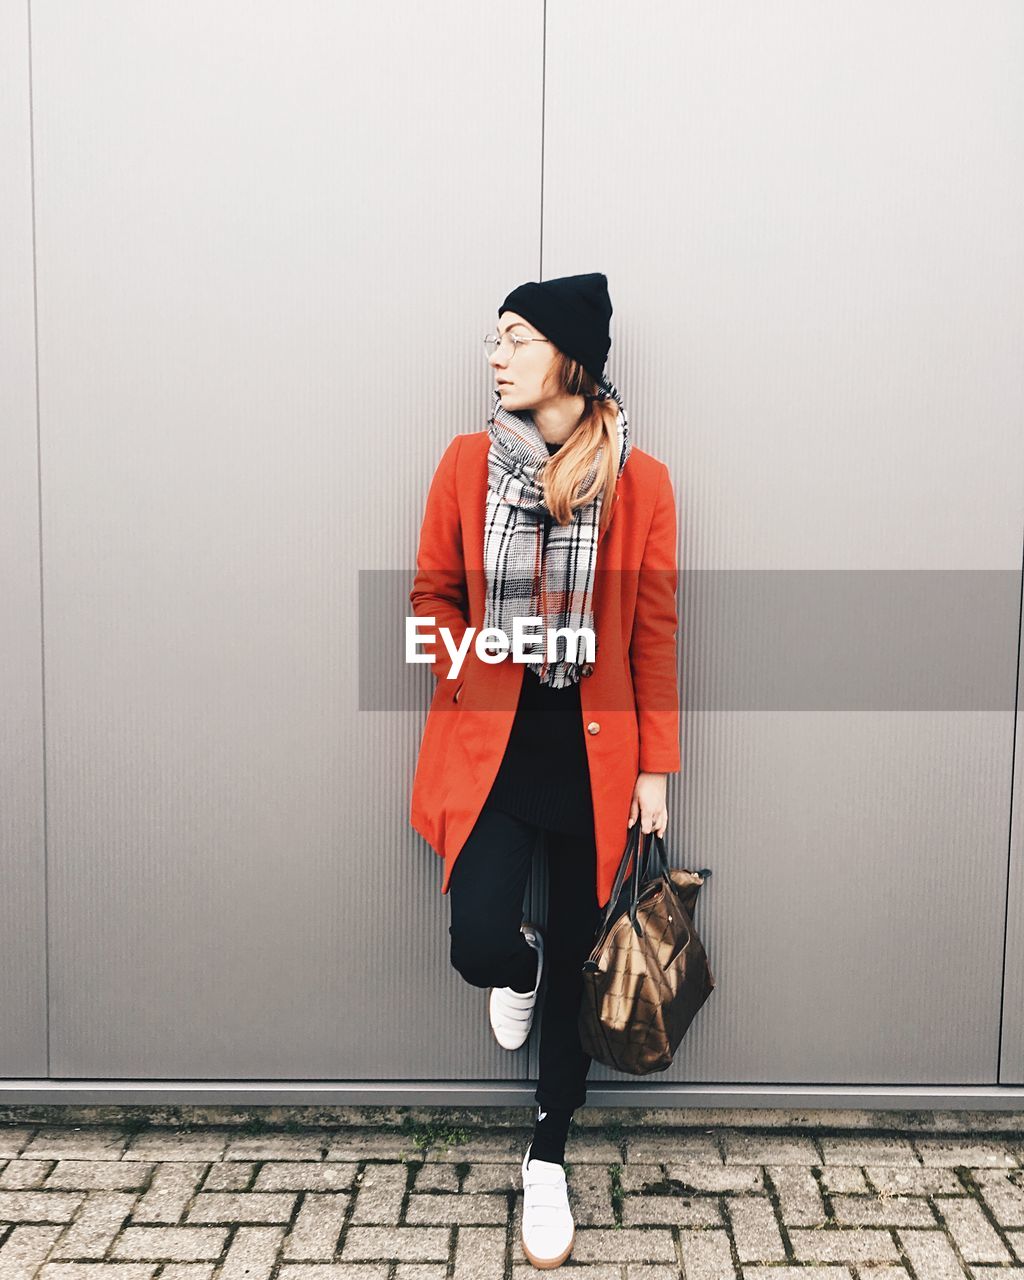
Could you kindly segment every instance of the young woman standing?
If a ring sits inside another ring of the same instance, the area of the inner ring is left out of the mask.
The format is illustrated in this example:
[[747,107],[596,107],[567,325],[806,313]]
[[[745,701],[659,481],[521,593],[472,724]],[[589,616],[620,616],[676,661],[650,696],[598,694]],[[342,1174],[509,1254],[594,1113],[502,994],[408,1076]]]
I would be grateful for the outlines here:
[[[410,600],[415,615],[448,629],[457,647],[471,628],[496,627],[512,640],[514,619],[540,618],[545,628],[591,628],[597,641],[593,652],[560,641],[556,657],[545,650],[526,665],[492,644],[490,662],[470,645],[459,673],[452,678],[448,649],[438,640],[432,667],[438,679],[421,743],[411,799],[410,822],[446,861],[441,892],[451,897],[451,963],[470,984],[491,989],[487,1006],[493,1034],[504,1048],[518,1049],[529,1036],[542,977],[546,973],[534,1133],[523,1160],[523,1249],[535,1267],[556,1267],[570,1254],[575,1230],[566,1192],[564,1150],[572,1113],[585,1102],[590,1059],[581,1048],[577,1027],[582,975],[628,834],[638,817],[643,832],[666,832],[666,775],[680,769],[676,639],[676,511],[666,464],[632,445],[624,404],[603,371],[610,344],[611,303],[603,273],[524,283],[498,309],[498,330],[484,340],[496,383],[487,430],[454,437],[438,465],[428,494]],[[549,903],[546,927],[523,920],[524,895],[537,837],[547,848]]]

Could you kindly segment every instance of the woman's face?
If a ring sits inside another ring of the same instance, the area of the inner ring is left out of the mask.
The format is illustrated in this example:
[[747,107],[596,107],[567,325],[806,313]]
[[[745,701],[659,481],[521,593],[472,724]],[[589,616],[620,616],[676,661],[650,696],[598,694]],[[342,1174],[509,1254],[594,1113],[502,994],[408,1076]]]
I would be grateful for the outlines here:
[[539,330],[514,312],[506,311],[499,317],[495,332],[504,339],[497,349],[488,359],[493,371],[501,403],[507,410],[520,410],[531,409],[549,398],[548,375],[557,359],[557,349]]

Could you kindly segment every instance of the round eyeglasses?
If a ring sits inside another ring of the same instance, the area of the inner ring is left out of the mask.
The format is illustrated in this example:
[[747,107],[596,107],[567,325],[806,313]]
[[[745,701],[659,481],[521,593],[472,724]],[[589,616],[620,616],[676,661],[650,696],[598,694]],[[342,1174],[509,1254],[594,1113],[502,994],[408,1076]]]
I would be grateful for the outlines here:
[[550,342],[547,338],[533,337],[524,337],[519,335],[507,333],[503,335],[492,333],[483,338],[487,358],[490,359],[501,347],[506,339],[511,343],[511,349],[509,357],[510,362],[514,357],[516,350],[521,346],[533,342]]

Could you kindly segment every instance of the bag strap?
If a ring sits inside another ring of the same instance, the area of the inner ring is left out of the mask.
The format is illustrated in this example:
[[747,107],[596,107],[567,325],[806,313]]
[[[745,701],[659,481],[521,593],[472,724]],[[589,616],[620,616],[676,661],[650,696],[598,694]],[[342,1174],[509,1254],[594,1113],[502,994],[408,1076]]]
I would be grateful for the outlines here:
[[606,908],[600,929],[600,933],[604,932],[607,927],[621,891],[630,857],[639,842],[640,821],[638,817],[633,827],[629,829],[624,850],[613,884],[610,897]]

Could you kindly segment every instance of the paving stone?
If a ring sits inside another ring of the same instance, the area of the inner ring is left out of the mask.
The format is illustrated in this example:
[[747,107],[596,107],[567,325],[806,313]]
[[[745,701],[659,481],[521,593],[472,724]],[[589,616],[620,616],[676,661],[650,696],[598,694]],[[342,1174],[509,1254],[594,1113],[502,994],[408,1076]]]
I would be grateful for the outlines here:
[[406,1193],[409,1172],[404,1164],[387,1165],[371,1164],[366,1167],[362,1175],[354,1185],[356,1198],[351,1223],[363,1225],[395,1225],[399,1223],[402,1203]]
[[17,1158],[23,1156],[24,1150],[33,1137],[37,1130],[31,1126],[6,1125],[0,1124],[0,1158]]
[[854,1196],[838,1195],[832,1197],[832,1205],[835,1221],[841,1226],[884,1226],[931,1227],[936,1225],[936,1217],[927,1200],[922,1198],[891,1196]]
[[581,1165],[572,1169],[567,1181],[569,1203],[577,1226],[613,1226],[615,1222],[612,1200],[612,1181],[610,1168],[606,1165]]
[[649,1133],[641,1131],[626,1134],[623,1141],[625,1159],[626,1163],[680,1163],[697,1162],[707,1164],[722,1164],[722,1158],[717,1139],[714,1135],[684,1131],[679,1133]]
[[268,1160],[295,1161],[304,1160],[309,1161],[322,1159],[327,1148],[332,1145],[333,1131],[331,1133],[297,1134],[268,1134],[257,1136],[230,1137],[221,1160],[263,1161]]
[[459,1191],[459,1176],[455,1165],[444,1163],[426,1163],[415,1172],[414,1189],[417,1193],[434,1191],[441,1192],[454,1193]]
[[[571,1129],[565,1148],[566,1162],[574,1165],[591,1164],[605,1165],[620,1162],[622,1158],[622,1144],[618,1141],[612,1141],[600,1133],[586,1133]],[[523,1143],[520,1159],[525,1155],[526,1145]]]
[[901,1245],[917,1275],[928,1280],[962,1280],[967,1273],[958,1261],[945,1233],[939,1229],[930,1231],[902,1229],[897,1233]]
[[44,1261],[51,1248],[63,1229],[60,1225],[26,1225],[15,1226],[0,1246],[0,1275],[11,1280],[32,1280],[40,1263]]
[[[521,1167],[518,1162],[505,1164],[484,1162],[472,1165],[466,1175],[463,1185],[463,1194],[475,1194],[493,1192],[506,1192],[512,1190],[521,1190]],[[421,1175],[428,1173],[426,1165]]]
[[663,1184],[665,1176],[664,1166],[660,1164],[635,1162],[621,1165],[618,1170],[618,1180],[623,1192],[641,1192],[650,1186]]
[[1014,1173],[1000,1170],[986,1170],[972,1170],[972,1176],[979,1187],[982,1198],[1002,1227],[1024,1227],[1024,1191]]
[[460,1227],[457,1234],[452,1280],[481,1280],[485,1277],[499,1277],[504,1274],[507,1234],[505,1229],[496,1229],[492,1227]]
[[[827,1165],[819,1168],[820,1188],[831,1194],[847,1194],[868,1193],[870,1189],[863,1170],[855,1166],[839,1165]],[[776,1167],[771,1167],[769,1173],[778,1188],[779,1182],[779,1173]],[[800,1170],[793,1170],[793,1176],[800,1176]],[[806,1173],[813,1178],[809,1168]],[[818,1184],[818,1178],[813,1179]]]
[[133,1260],[203,1261],[219,1259],[229,1233],[224,1227],[193,1227],[175,1226],[143,1227],[129,1226],[124,1229],[114,1242],[110,1251],[110,1258]]
[[410,1225],[434,1225],[441,1226],[471,1224],[506,1224],[508,1219],[508,1204],[504,1197],[494,1195],[438,1194],[412,1195],[409,1200],[404,1221]]
[[516,1161],[520,1166],[530,1139],[529,1134],[512,1131],[497,1130],[492,1132],[486,1131],[475,1132],[464,1142],[430,1148],[424,1155],[425,1160],[431,1162],[453,1163],[482,1161],[497,1162]]
[[234,1234],[225,1260],[218,1274],[218,1280],[268,1280],[275,1265],[284,1235],[284,1228],[279,1226],[269,1227],[241,1226]]
[[647,1195],[627,1195],[622,1202],[622,1221],[625,1226],[676,1226],[684,1228],[724,1226],[725,1222],[717,1198],[705,1197],[651,1194]]
[[[131,1131],[88,1126],[25,1127],[15,1140],[0,1125],[0,1141],[25,1152],[0,1158],[0,1280],[454,1280],[523,1280],[535,1272],[521,1251],[521,1164],[528,1128],[468,1129],[466,1142],[418,1149],[413,1130],[338,1129],[252,1135],[225,1127]],[[601,1128],[573,1130],[565,1150],[569,1193],[577,1228],[577,1242],[565,1269],[598,1280],[669,1280],[752,1280],[944,1280],[1024,1274],[1024,1143],[1009,1129],[1005,1141],[934,1122],[926,1135],[855,1131],[859,1113],[850,1113],[846,1133],[805,1134],[767,1124],[750,1128],[623,1129],[621,1144]],[[620,1225],[612,1198],[616,1186],[622,1194]]]
[[680,1247],[687,1280],[734,1280],[739,1273],[733,1263],[727,1232],[711,1230],[707,1231],[681,1231],[679,1235]]
[[822,1136],[820,1141],[825,1165],[839,1164],[863,1166],[867,1165],[888,1166],[896,1165],[910,1167],[920,1164],[909,1140],[897,1137]]
[[946,1226],[947,1231],[964,1260],[970,1263],[1007,1263],[1013,1261],[1011,1253],[992,1226],[978,1202],[973,1199],[936,1198],[934,1203]]
[[12,1222],[53,1223],[70,1221],[85,1198],[84,1193],[41,1190],[0,1191],[0,1222]]
[[53,1160],[74,1159],[119,1160],[128,1145],[128,1138],[122,1130],[114,1126],[87,1126],[79,1128],[63,1126],[43,1126],[24,1144],[21,1155],[28,1158]]
[[412,1138],[398,1131],[377,1131],[361,1129],[353,1129],[344,1131],[334,1131],[323,1159],[330,1161],[337,1160],[351,1162],[367,1160],[407,1160],[419,1162],[425,1158],[425,1153],[417,1148]]
[[290,1264],[283,1267],[278,1274],[278,1280],[387,1280],[391,1265],[387,1263],[362,1263],[342,1264]]
[[848,1262],[852,1263],[897,1262],[899,1257],[890,1232],[878,1229],[837,1227],[820,1229],[795,1228],[788,1231],[791,1246],[796,1259],[802,1262]]
[[[14,1190],[21,1189],[32,1189],[40,1187],[45,1181],[49,1172],[56,1166],[52,1160],[26,1159],[8,1161],[0,1174],[0,1189]],[[73,1165],[78,1162],[66,1162]]]
[[452,1228],[403,1226],[395,1227],[367,1226],[348,1226],[343,1244],[342,1261],[385,1260],[410,1261],[447,1261],[452,1237]]
[[968,1140],[915,1138],[914,1143],[924,1166],[944,1166],[948,1167],[963,1166],[970,1168],[1000,1168],[1017,1167],[1017,1162],[1007,1147],[1001,1143]]
[[[220,1130],[211,1128],[192,1131],[161,1130],[157,1129],[144,1131],[133,1136],[125,1147],[123,1159],[164,1162],[181,1161],[207,1163],[221,1159],[230,1139],[229,1135]],[[119,1158],[115,1155],[109,1158]]]
[[923,1196],[936,1194],[951,1195],[967,1195],[966,1189],[952,1169],[912,1165],[906,1168],[875,1166],[865,1166],[864,1173],[872,1185],[880,1195],[914,1195]]
[[333,1260],[351,1196],[347,1193],[306,1193],[290,1231],[285,1239],[282,1252],[284,1258],[290,1261],[329,1262]]
[[724,1206],[732,1227],[732,1235],[737,1255],[741,1262],[780,1262],[785,1260],[786,1254],[774,1209],[769,1199],[764,1196],[726,1196]]
[[150,1177],[148,1189],[135,1203],[131,1215],[132,1225],[153,1224],[175,1224],[181,1221],[188,1206],[197,1193],[197,1187],[202,1180],[207,1166],[197,1162],[172,1161],[156,1166]]
[[[76,1160],[61,1160],[56,1162],[43,1162],[43,1167],[50,1171],[44,1183],[47,1190],[101,1190],[118,1191],[141,1190],[147,1186],[157,1165],[140,1162]],[[24,1161],[30,1168],[34,1162]],[[15,1165],[24,1163],[18,1160]]]
[[[268,1162],[261,1167],[252,1188],[255,1191],[300,1191],[333,1192],[353,1189],[359,1168],[355,1163],[297,1162]],[[205,1183],[203,1190],[209,1189]]]
[[[229,1163],[216,1163],[209,1166],[208,1171],[201,1184],[201,1189],[205,1191],[240,1191],[253,1189],[260,1190],[278,1189],[266,1186],[253,1185],[253,1179],[256,1174],[257,1162],[234,1161]],[[311,1165],[303,1167],[324,1167],[321,1165]],[[276,1167],[271,1164],[268,1168]]]
[[[564,1274],[567,1278],[578,1275],[584,1280],[622,1280],[624,1267],[620,1264],[591,1264],[577,1265],[574,1252],[558,1271],[559,1276]],[[537,1269],[532,1266],[521,1251],[521,1246],[517,1243],[513,1257],[512,1276],[513,1280],[530,1280],[537,1275]],[[681,1273],[676,1269],[658,1268],[658,1280],[663,1276],[672,1280],[680,1280]],[[641,1269],[637,1271],[628,1271],[628,1275],[645,1276],[645,1264],[634,1264]],[[654,1273],[651,1268],[647,1268],[647,1280],[653,1280]],[[483,1276],[478,1280],[486,1280]]]
[[702,1192],[759,1193],[765,1190],[763,1170],[759,1165],[734,1164],[730,1165],[695,1162],[676,1163],[668,1162],[665,1166],[667,1179],[679,1184],[682,1188]]
[[[30,1275],[35,1280],[147,1280],[155,1275],[158,1269],[158,1263],[51,1262],[44,1265],[37,1271],[25,1272],[20,1275],[3,1273],[4,1280],[28,1280]],[[166,1270],[161,1275],[169,1274]]]
[[89,1193],[76,1214],[74,1222],[69,1225],[52,1250],[49,1258],[55,1261],[72,1260],[103,1259],[111,1243],[128,1217],[136,1197],[130,1193],[98,1191]]
[[817,1149],[812,1139],[808,1137],[790,1137],[781,1135],[743,1134],[730,1131],[724,1135],[725,1159],[726,1164],[750,1165],[816,1165],[821,1162]]
[[[816,1226],[828,1220],[821,1188],[810,1167],[769,1165],[765,1167],[765,1171],[775,1191],[783,1219],[787,1226]],[[859,1189],[868,1189],[862,1175],[859,1179]],[[842,1167],[845,1173],[853,1172],[859,1174],[858,1170]]]
[[[742,1269],[742,1280],[851,1280],[851,1272],[848,1267],[839,1265],[807,1266],[780,1266],[762,1267],[754,1265],[745,1265]],[[891,1280],[891,1277],[883,1277],[882,1272],[892,1272],[891,1268],[861,1269],[861,1276],[866,1280]],[[893,1274],[903,1280],[907,1280],[907,1272],[901,1268]]]
[[253,1192],[231,1193],[219,1192],[207,1193],[203,1192],[198,1194],[190,1204],[183,1220],[188,1223],[245,1223],[256,1224],[285,1223],[290,1220],[295,1207],[296,1195],[292,1193],[261,1193]]
[[576,1231],[572,1257],[578,1263],[601,1262],[676,1262],[676,1255],[671,1230],[658,1228],[643,1229],[583,1228]]

